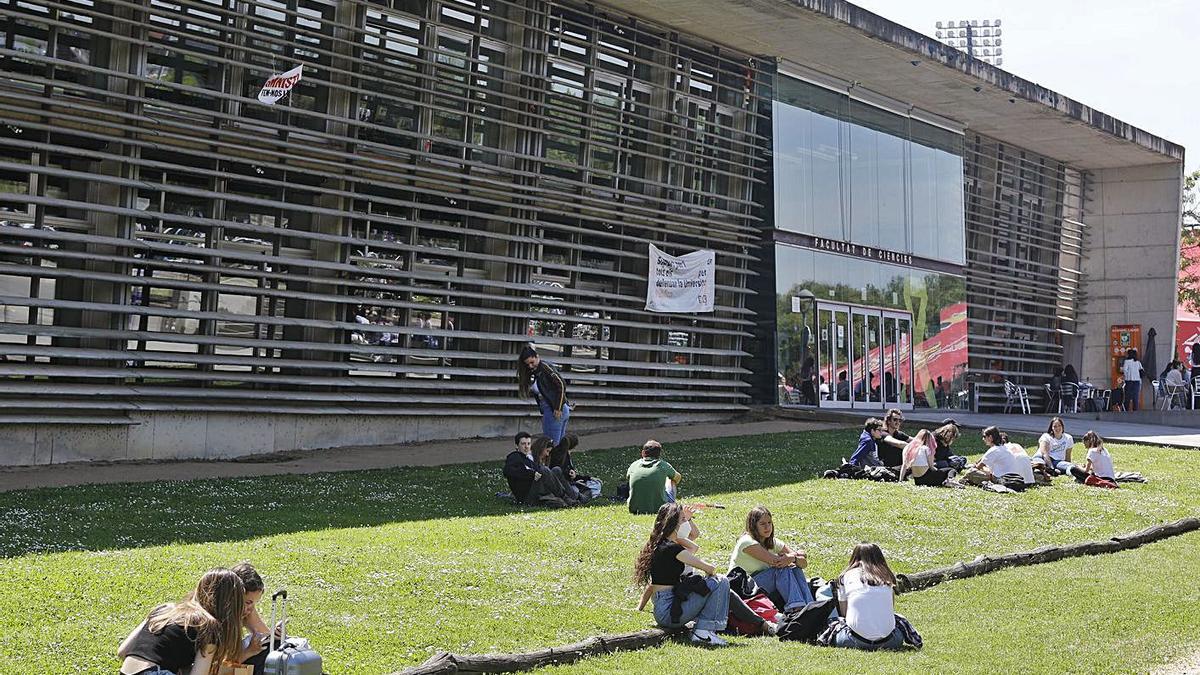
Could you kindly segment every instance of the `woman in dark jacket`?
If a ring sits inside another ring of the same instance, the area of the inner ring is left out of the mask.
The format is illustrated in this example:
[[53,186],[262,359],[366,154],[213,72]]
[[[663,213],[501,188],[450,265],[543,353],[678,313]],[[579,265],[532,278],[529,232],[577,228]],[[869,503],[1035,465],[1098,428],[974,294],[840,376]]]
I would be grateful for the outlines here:
[[566,432],[571,406],[566,397],[565,384],[561,377],[549,363],[541,360],[536,351],[531,345],[527,345],[520,353],[517,366],[517,374],[519,393],[522,398],[527,398],[532,394],[542,415],[542,426],[543,434],[551,439],[554,445],[559,444]]

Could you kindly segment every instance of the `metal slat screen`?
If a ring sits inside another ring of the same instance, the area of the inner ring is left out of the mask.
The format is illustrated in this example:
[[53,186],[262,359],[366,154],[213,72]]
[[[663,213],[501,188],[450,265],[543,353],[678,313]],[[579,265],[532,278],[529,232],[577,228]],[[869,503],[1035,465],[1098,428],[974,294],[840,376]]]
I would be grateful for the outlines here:
[[[0,0],[0,371],[0,404],[8,408],[396,414],[525,414],[529,407],[514,397],[515,353],[529,341],[560,367],[582,414],[611,417],[737,411],[747,399],[743,349],[754,315],[745,307],[760,213],[752,198],[762,172],[769,128],[770,74],[755,60],[589,4],[532,0],[391,0],[387,2],[183,0]],[[687,317],[644,312],[648,243],[676,254],[705,247],[717,251],[716,312]],[[303,78],[287,99],[272,107],[255,99],[268,77],[303,63]]]
[[1031,392],[1044,383],[1063,362],[1063,336],[1074,334],[1080,297],[1080,265],[1088,234],[1081,217],[1087,194],[1087,175],[1057,161],[977,134],[968,134],[965,161],[969,370],[975,375],[981,407],[991,407],[1004,402],[1003,379],[1029,386]]

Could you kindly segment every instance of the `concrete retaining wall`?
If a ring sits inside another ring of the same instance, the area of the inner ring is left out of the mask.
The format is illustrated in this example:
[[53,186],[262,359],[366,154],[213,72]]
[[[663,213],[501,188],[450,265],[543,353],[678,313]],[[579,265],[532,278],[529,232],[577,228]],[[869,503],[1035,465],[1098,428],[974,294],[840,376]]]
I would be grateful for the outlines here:
[[[227,459],[298,450],[332,449],[351,446],[400,444],[443,439],[508,437],[520,430],[540,434],[539,417],[469,416],[418,417],[202,413],[163,412],[131,414],[129,424],[7,424],[0,427],[0,466],[48,465],[68,462]],[[597,417],[571,418],[570,431],[577,432],[619,428],[630,425],[629,419]],[[717,421],[729,415],[689,414],[652,419],[638,419],[639,424]]]

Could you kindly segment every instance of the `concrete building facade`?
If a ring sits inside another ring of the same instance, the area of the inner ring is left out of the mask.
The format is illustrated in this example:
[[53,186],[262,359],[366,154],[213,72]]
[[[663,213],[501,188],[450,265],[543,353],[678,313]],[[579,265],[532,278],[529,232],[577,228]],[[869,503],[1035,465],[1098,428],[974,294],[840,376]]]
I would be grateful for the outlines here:
[[[1064,361],[1098,383],[1107,380],[1110,324],[1138,324],[1172,345],[1183,149],[847,3],[811,0],[550,2],[542,0],[198,0],[134,2],[2,0],[0,52],[0,353],[1,464],[224,456],[473,435],[500,436],[532,423],[533,405],[515,398],[514,355],[528,341],[560,367],[577,404],[573,429],[730,417],[759,402],[845,407],[997,407],[1005,379],[1036,388]],[[713,249],[717,262],[715,312],[697,315],[658,314],[644,309],[649,244],[673,253]],[[270,107],[255,98],[266,79],[302,63],[305,76],[286,101]]]

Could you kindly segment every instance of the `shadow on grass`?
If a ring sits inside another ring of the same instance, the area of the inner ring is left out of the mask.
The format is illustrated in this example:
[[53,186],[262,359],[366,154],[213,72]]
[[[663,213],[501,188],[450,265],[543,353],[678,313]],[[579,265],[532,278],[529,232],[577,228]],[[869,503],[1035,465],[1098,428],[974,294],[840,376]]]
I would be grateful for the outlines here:
[[[497,515],[538,510],[495,497],[496,492],[508,489],[500,471],[506,447],[499,443],[496,462],[300,475],[115,484],[17,491],[0,494],[0,558],[69,550],[111,550],[181,543],[229,541],[320,529],[374,526],[393,522]],[[853,450],[858,432],[846,429],[704,440],[667,445],[664,456],[685,476],[679,490],[683,501],[713,493],[755,490],[813,479]],[[575,460],[580,471],[603,480],[605,495],[611,495],[638,451],[633,448],[616,448],[580,453]],[[588,506],[613,505],[605,496]]]

